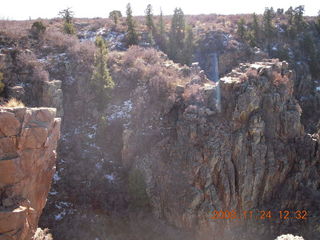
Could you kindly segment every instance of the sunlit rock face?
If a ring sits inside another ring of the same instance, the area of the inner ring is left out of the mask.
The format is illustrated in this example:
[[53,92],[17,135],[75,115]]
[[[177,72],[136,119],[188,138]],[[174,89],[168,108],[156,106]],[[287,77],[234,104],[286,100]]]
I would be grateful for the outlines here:
[[0,108],[0,239],[30,240],[37,228],[39,218],[46,203],[46,199],[50,188],[52,178],[55,171],[56,152],[57,142],[59,138],[60,130],[60,119],[55,118],[56,110],[51,108]]
[[[122,161],[128,167],[137,168],[143,172],[146,180],[146,188],[155,215],[183,228],[197,228],[198,233],[203,235],[203,239],[211,239],[213,234],[219,235],[219,239],[249,239],[258,235],[273,239],[283,230],[288,228],[298,233],[308,232],[304,220],[285,221],[279,217],[279,211],[289,209],[293,211],[308,210],[310,214],[319,207],[312,200],[319,192],[319,153],[318,149],[319,139],[317,135],[306,135],[300,122],[301,110],[293,95],[293,87],[292,72],[287,69],[287,63],[272,60],[250,64],[242,64],[216,83],[209,81],[185,84],[183,94],[180,88],[175,101],[159,110],[142,99],[148,99],[146,91],[138,93],[139,100],[133,98],[132,122],[123,133],[123,148]],[[210,219],[212,210],[235,210],[239,213],[243,211],[253,211],[257,214],[251,219],[237,221],[218,219],[214,220]],[[256,220],[260,211],[272,210],[273,220]],[[221,92],[221,111],[217,109],[216,97],[218,84]],[[137,111],[137,102],[140,109],[148,109],[148,113]],[[310,233],[315,235],[317,230],[313,229]],[[308,221],[314,221],[311,215]]]

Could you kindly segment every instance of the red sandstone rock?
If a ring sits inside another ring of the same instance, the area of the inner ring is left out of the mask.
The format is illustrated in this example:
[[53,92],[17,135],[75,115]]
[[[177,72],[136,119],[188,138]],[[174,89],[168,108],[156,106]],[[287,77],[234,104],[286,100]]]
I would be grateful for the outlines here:
[[36,231],[39,218],[46,202],[47,195],[51,185],[51,180],[55,170],[56,153],[55,152],[60,131],[60,119],[55,118],[55,109],[41,108],[2,108],[0,111],[0,131],[3,137],[0,138],[0,239],[3,240],[11,239],[16,240],[30,240]]

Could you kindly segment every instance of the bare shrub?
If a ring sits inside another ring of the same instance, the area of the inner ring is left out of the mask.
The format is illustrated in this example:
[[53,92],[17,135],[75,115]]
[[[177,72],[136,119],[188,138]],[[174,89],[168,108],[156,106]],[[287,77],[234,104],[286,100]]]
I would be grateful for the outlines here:
[[78,41],[74,44],[75,45],[70,46],[67,51],[69,55],[71,60],[76,64],[76,68],[77,68],[79,72],[84,73],[84,72],[91,73],[92,68],[94,61],[94,56],[96,47],[95,46],[93,42],[87,41],[82,42]]
[[72,35],[65,34],[60,31],[57,29],[52,28],[45,32],[44,37],[45,42],[49,45],[53,47],[59,48],[62,52],[63,51],[71,47],[79,42],[76,36]]
[[28,35],[30,29],[33,22],[34,21],[14,21],[4,20],[0,20],[0,34],[1,32],[4,34],[8,37],[12,39],[17,40]]
[[17,69],[25,71],[30,75],[32,81],[48,81],[49,79],[49,75],[47,71],[45,70],[43,65],[38,60],[33,52],[27,51],[23,51],[25,52],[20,52],[17,57],[17,60],[16,65]]

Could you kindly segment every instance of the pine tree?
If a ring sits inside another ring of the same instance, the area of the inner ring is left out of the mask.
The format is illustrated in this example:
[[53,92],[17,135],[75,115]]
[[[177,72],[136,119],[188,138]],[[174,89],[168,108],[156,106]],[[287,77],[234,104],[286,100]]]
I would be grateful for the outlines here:
[[264,12],[263,19],[263,30],[265,38],[267,43],[267,47],[270,48],[270,42],[273,40],[275,32],[275,28],[273,22],[273,18],[275,17],[275,13],[272,7],[270,8],[266,8]]
[[267,38],[270,39],[273,37],[274,31],[274,27],[273,23],[274,13],[273,8],[266,8],[263,17],[263,26],[264,32]]
[[258,45],[259,41],[260,43],[261,37],[261,29],[259,23],[258,17],[254,12],[253,17],[252,30],[255,43],[255,45]]
[[305,24],[303,17],[304,11],[304,6],[301,5],[297,7],[294,10],[293,23],[295,27],[297,33],[301,32],[304,28]]
[[177,62],[181,62],[183,53],[182,52],[184,48],[185,30],[185,21],[184,14],[181,8],[175,8],[174,13],[171,24],[171,28],[169,36],[169,50],[168,54],[171,59]]
[[301,5],[293,9],[291,6],[285,13],[286,15],[288,20],[288,24],[287,33],[289,38],[294,39],[296,38],[299,33],[301,33],[304,29],[306,24],[303,17],[304,11],[304,6],[301,6]]
[[155,30],[155,26],[153,20],[153,14],[152,5],[150,4],[148,4],[146,10],[145,9],[146,19],[146,23],[148,31],[151,31],[153,34]]
[[151,4],[148,4],[146,10],[145,9],[146,18],[146,22],[148,33],[148,43],[151,45],[155,45],[154,37],[156,34],[156,29],[153,20],[153,15],[152,8]]
[[294,39],[296,37],[296,33],[294,24],[293,23],[294,15],[294,11],[292,7],[290,6],[286,12],[285,13],[286,16],[288,20],[288,24],[286,34],[287,32],[287,37],[290,39]]
[[135,28],[135,23],[133,19],[131,6],[130,3],[128,3],[126,12],[127,16],[126,21],[128,29],[127,30],[127,45],[129,46],[134,45],[138,43],[138,37]]
[[279,16],[283,15],[284,11],[284,9],[282,8],[278,8],[276,12],[277,16]]
[[72,21],[73,19],[74,13],[71,9],[70,7],[59,12],[59,14],[64,20],[63,31],[67,34],[68,34],[72,35],[76,33],[76,30],[74,26]]
[[190,66],[192,62],[192,58],[194,47],[194,39],[192,30],[191,26],[188,25],[186,28],[186,35],[184,43],[183,55],[184,55],[181,63]]
[[291,25],[293,24],[293,18],[294,12],[292,7],[290,6],[286,12],[285,11],[285,15],[286,15],[288,20],[288,24]]
[[238,21],[237,26],[237,33],[240,38],[240,39],[245,40],[246,36],[246,24],[244,19],[242,18]]
[[114,87],[114,83],[111,76],[110,77],[109,71],[107,65],[107,55],[108,53],[105,40],[100,36],[98,36],[95,42],[97,49],[95,56],[94,68],[91,80],[91,85],[96,94],[96,99],[98,102],[98,107],[99,109],[103,109],[106,105],[110,97],[110,92]]
[[122,16],[121,11],[115,10],[111,11],[109,14],[109,18],[113,20],[116,27],[117,25],[119,20]]
[[160,9],[160,13],[158,27],[158,33],[159,31],[158,40],[158,44],[160,48],[163,52],[166,52],[167,48],[167,42],[165,32],[165,28],[164,24],[163,15],[162,9]]

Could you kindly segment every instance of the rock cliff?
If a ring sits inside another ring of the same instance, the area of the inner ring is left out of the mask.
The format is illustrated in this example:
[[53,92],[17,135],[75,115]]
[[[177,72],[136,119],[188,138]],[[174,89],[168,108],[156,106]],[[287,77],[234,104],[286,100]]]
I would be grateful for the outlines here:
[[304,134],[304,129],[300,122],[301,110],[298,103],[293,96],[293,74],[287,67],[287,63],[273,60],[242,65],[220,80],[218,84],[208,81],[195,84],[190,83],[180,86],[175,101],[167,102],[160,108],[150,104],[151,95],[144,88],[133,97],[132,120],[123,133],[123,141],[122,160],[126,167],[141,170],[146,182],[146,189],[155,215],[183,228],[192,228],[196,226],[200,234],[204,234],[201,239],[206,239],[215,234],[221,239],[249,239],[254,236],[262,235],[270,239],[289,226],[293,232],[317,234],[317,227],[311,225],[307,228],[304,220],[281,221],[277,215],[270,221],[237,221],[217,219],[213,221],[209,219],[211,210],[235,210],[239,213],[243,211],[252,211],[256,212],[270,210],[275,214],[282,210],[289,209],[293,211],[309,210],[308,222],[315,222],[315,212],[318,208],[312,199],[319,194],[319,169],[320,155],[318,150],[319,136]]
[[[151,207],[153,215],[187,232],[197,232],[199,239],[211,239],[213,235],[223,239],[253,239],[263,235],[265,239],[275,239],[279,234],[287,232],[308,237],[317,236],[319,229],[316,213],[319,205],[316,200],[319,193],[319,136],[306,134],[301,123],[301,109],[293,94],[295,74],[288,69],[288,63],[275,60],[266,60],[252,64],[242,64],[216,83],[212,82],[198,69],[182,67],[169,61],[156,51],[134,47],[123,53],[113,52],[109,58],[110,71],[116,83],[108,109],[98,113],[88,91],[86,78],[75,70],[72,85],[63,78],[64,108],[64,127],[59,152],[60,158],[57,176],[42,222],[43,226],[52,227],[54,236],[71,239],[81,236],[101,238],[112,235],[112,229],[95,228],[112,221],[111,213],[121,214],[134,205]],[[251,219],[237,221],[217,219],[209,219],[213,210],[246,212],[272,211],[272,219],[261,220]],[[288,209],[294,211],[308,210],[308,220],[285,220],[279,218],[279,211]],[[92,232],[76,227],[85,223]],[[126,234],[130,235],[133,229],[129,227]],[[139,182],[140,186],[133,186],[132,182]],[[173,239],[187,239],[176,235]],[[153,239],[172,239],[159,237]]]
[[46,203],[46,199],[50,188],[53,175],[55,171],[56,153],[57,142],[59,138],[60,130],[60,119],[55,118],[56,110],[51,108],[1,108],[0,111],[0,239],[30,240],[37,228],[39,217]]

